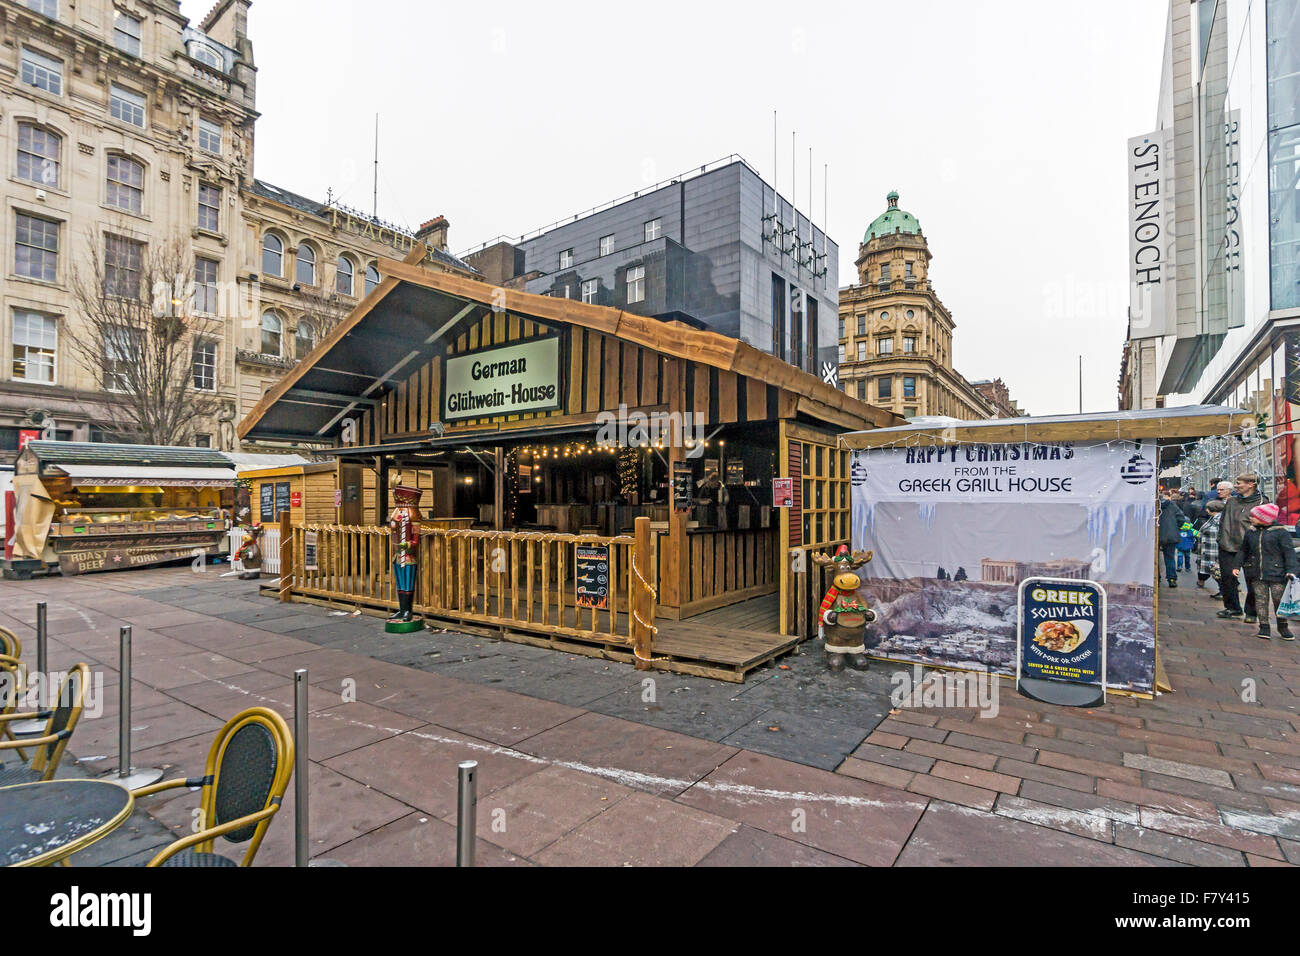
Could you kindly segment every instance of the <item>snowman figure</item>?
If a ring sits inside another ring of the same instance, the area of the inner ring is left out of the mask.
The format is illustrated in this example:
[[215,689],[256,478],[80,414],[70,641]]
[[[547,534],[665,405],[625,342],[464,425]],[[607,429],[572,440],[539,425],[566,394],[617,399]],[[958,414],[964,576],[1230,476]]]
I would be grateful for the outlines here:
[[854,572],[872,559],[873,551],[850,552],[847,545],[841,545],[833,557],[818,552],[812,555],[814,562],[825,567],[832,567],[835,573],[818,613],[819,632],[824,642],[827,666],[832,671],[842,671],[847,663],[857,670],[866,670],[869,666],[866,654],[865,638],[867,625],[877,619],[860,592],[861,578]]

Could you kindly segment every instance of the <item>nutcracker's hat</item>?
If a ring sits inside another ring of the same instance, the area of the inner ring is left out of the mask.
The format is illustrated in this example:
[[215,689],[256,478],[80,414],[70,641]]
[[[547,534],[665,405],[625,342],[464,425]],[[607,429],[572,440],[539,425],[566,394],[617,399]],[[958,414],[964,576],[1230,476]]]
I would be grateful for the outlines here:
[[834,556],[833,560],[837,562],[848,563],[852,563],[852,557],[848,546],[842,543],[838,548]]
[[392,488],[392,495],[397,502],[410,504],[417,503],[422,495],[422,490],[415,487],[403,485],[397,485]]

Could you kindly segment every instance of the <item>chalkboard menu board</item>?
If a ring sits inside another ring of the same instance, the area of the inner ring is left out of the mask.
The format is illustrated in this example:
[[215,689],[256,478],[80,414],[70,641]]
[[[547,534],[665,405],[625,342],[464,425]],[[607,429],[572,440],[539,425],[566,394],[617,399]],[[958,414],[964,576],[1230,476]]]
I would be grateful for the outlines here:
[[606,545],[576,546],[576,565],[575,570],[577,606],[599,609],[609,609],[609,547]]
[[274,521],[275,517],[274,506],[274,486],[269,483],[265,483],[260,486],[260,522],[267,523]]
[[291,507],[291,495],[290,490],[291,486],[289,482],[277,482],[274,487],[275,491],[274,506],[277,519],[281,512],[289,511]]
[[694,494],[694,486],[692,466],[689,462],[675,461],[672,468],[673,504],[674,510],[678,512],[685,512],[690,510],[691,505]]

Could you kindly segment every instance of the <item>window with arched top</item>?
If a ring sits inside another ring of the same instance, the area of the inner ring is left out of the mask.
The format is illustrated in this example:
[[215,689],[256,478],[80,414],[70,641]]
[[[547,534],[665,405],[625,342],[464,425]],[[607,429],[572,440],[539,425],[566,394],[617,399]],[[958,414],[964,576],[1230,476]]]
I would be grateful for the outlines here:
[[311,320],[304,318],[298,322],[295,340],[295,354],[298,359],[304,358],[316,345],[316,334],[314,325]]
[[308,243],[304,242],[297,247],[296,266],[296,282],[303,285],[315,286],[316,282],[316,252]]
[[354,287],[354,266],[351,259],[345,255],[340,255],[337,260],[336,277],[336,291],[342,294],[352,296]]
[[282,353],[282,339],[283,323],[277,314],[269,310],[262,315],[260,352],[264,355],[279,357]]
[[262,270],[264,274],[282,278],[284,274],[283,260],[284,256],[284,243],[279,237],[272,233],[268,233],[264,235],[262,247]]
[[376,265],[371,264],[366,267],[364,280],[365,286],[365,292],[367,295],[380,283],[380,275]]
[[17,161],[17,177],[42,186],[58,188],[60,176],[60,163],[61,137],[55,133],[32,123],[20,122],[18,126]]

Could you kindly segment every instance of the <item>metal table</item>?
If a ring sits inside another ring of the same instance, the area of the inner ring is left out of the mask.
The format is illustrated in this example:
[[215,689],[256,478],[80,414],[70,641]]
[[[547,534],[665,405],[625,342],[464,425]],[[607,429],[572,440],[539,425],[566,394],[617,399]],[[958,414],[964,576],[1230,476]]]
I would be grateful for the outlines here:
[[106,780],[62,779],[21,784],[0,788],[0,866],[37,866],[57,862],[85,848],[110,833],[132,815],[134,800],[131,792],[114,782]]

